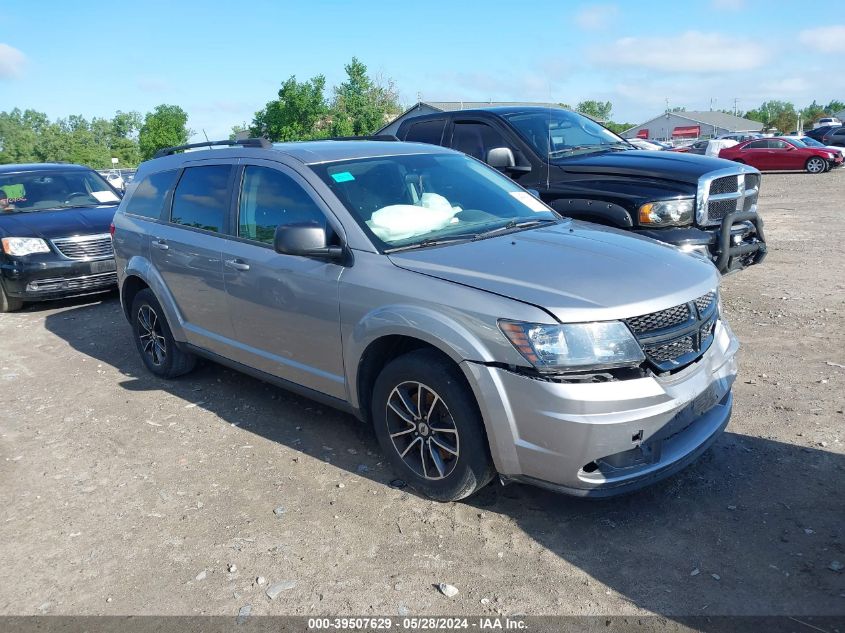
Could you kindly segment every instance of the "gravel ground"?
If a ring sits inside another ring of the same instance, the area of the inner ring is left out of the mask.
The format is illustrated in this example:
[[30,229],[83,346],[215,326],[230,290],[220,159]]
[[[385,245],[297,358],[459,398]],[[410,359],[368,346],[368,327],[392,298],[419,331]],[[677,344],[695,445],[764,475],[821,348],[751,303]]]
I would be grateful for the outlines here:
[[[845,437],[845,261],[842,244],[845,227],[845,170],[823,175],[765,174],[761,206],[771,251],[764,265],[724,280],[727,316],[742,343],[734,415],[727,432],[701,460],[677,476],[631,496],[605,501],[576,500],[520,485],[490,487],[465,503],[439,504],[387,485],[392,478],[369,431],[350,417],[210,363],[176,382],[159,381],[144,372],[114,295],[31,306],[21,313],[0,315],[3,352],[0,361],[0,510],[2,570],[0,614],[235,614],[247,604],[258,614],[684,614],[845,614],[845,572],[834,561],[845,563]],[[449,599],[435,588],[444,581],[460,591]],[[264,591],[274,583],[284,583],[274,601]]]

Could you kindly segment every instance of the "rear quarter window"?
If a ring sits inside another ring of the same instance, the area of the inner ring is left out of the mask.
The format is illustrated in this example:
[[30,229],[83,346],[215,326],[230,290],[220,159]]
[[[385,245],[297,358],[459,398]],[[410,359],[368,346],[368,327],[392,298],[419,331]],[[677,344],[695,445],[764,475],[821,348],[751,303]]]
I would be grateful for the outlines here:
[[172,170],[155,173],[142,179],[134,189],[125,207],[125,213],[138,216],[156,219],[160,218],[163,206],[168,194],[172,191],[179,170]]

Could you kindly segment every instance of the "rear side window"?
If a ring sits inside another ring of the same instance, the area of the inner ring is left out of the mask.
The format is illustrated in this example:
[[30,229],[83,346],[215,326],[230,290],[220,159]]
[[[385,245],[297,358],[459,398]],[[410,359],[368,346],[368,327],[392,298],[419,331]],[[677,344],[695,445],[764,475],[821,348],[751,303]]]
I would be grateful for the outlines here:
[[417,122],[410,125],[405,140],[411,142],[417,142],[440,145],[446,123],[446,119],[434,119]]
[[272,244],[276,228],[280,225],[315,223],[326,228],[326,218],[309,194],[300,185],[287,175],[274,169],[256,166],[247,166],[244,171],[239,206],[238,233],[240,237]]
[[746,144],[743,149],[764,149],[768,148],[768,141],[764,140],[759,140],[761,141],[756,141]]
[[139,182],[125,208],[125,212],[134,215],[150,218],[159,219],[165,199],[172,189],[178,174],[177,170],[159,172],[148,176]]
[[171,214],[171,222],[212,232],[220,232],[224,230],[228,206],[228,185],[231,168],[228,164],[210,166],[192,167],[185,169],[174,193]]

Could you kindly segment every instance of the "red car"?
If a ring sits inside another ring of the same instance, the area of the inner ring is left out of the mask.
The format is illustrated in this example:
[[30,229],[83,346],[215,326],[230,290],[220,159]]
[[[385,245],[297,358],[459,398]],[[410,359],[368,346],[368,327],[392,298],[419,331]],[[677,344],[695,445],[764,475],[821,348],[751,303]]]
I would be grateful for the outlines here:
[[805,170],[810,173],[816,174],[826,172],[832,167],[841,165],[843,161],[843,156],[822,148],[809,147],[797,140],[780,138],[776,137],[750,140],[720,151],[719,157],[752,166],[762,171],[771,170]]

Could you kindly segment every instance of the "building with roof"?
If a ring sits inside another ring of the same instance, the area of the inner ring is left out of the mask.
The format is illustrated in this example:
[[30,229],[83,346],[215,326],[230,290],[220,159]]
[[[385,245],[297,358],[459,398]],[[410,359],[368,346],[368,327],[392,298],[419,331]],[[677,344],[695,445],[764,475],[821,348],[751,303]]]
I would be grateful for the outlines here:
[[721,135],[741,132],[746,133],[750,132],[759,133],[763,130],[763,123],[743,118],[719,111],[680,111],[665,113],[639,125],[626,130],[621,134],[625,138],[636,138],[660,140],[678,140],[716,137]]
[[[419,102],[401,114],[380,130],[377,134],[390,134],[395,135],[402,122],[409,118],[439,112],[446,112],[503,106],[508,107],[533,106],[556,108],[564,107],[560,103],[540,102],[503,102],[485,101],[481,102],[475,101],[454,101],[448,102],[433,101],[429,102]],[[601,123],[602,121],[594,119]]]

